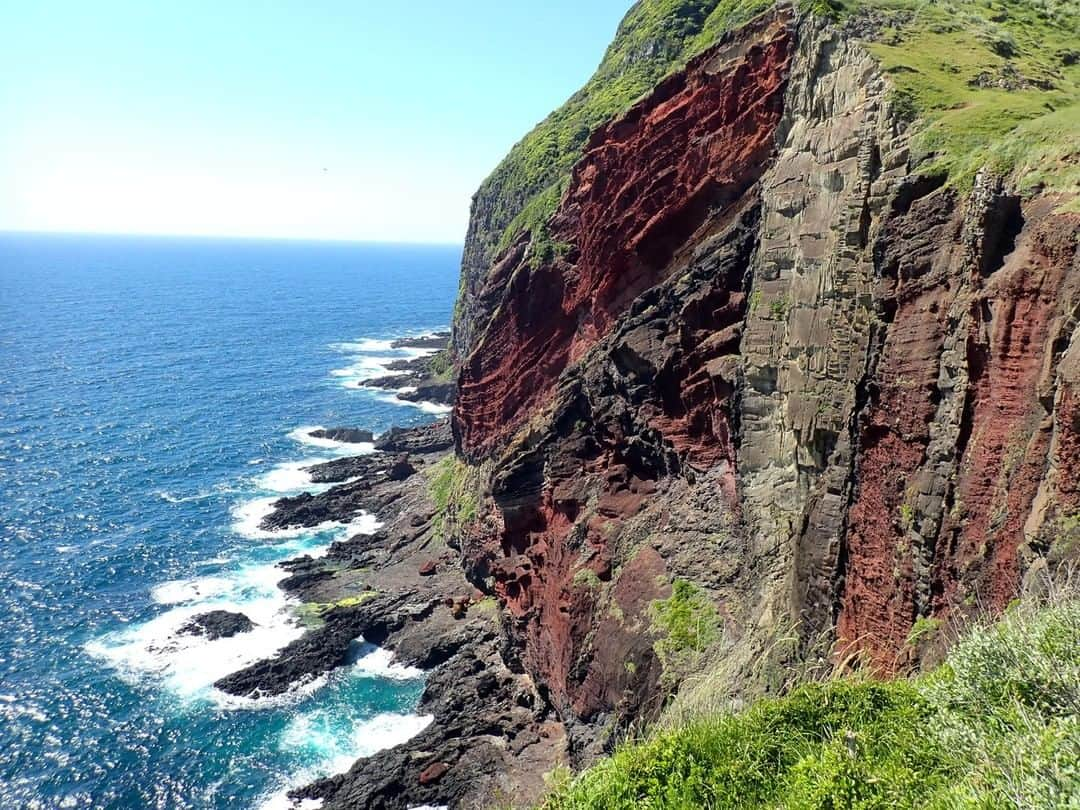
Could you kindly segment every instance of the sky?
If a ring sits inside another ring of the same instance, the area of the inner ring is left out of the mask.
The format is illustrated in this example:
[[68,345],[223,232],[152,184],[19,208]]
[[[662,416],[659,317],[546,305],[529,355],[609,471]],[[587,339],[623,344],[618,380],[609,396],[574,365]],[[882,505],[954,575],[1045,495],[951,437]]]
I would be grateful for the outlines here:
[[206,2],[0,1],[0,230],[164,234],[460,243],[464,238],[471,195],[513,144],[584,82],[594,70],[631,0],[483,0],[337,1]]

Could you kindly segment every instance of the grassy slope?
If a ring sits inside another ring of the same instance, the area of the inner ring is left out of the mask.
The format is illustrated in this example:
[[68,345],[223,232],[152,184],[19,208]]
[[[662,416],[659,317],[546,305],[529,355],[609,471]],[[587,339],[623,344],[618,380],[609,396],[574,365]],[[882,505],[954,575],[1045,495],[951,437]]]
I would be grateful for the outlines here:
[[[930,161],[924,171],[948,173],[951,183],[965,188],[984,164],[1000,175],[1011,175],[1014,185],[1025,192],[1043,185],[1047,190],[1080,194],[1080,3],[1075,0],[871,0],[845,0],[849,9],[857,3],[897,15],[870,49],[889,75],[902,105],[921,120],[915,143],[916,155]],[[1013,89],[993,85],[1002,80]]]
[[[1071,52],[1080,57],[1080,1],[1066,0],[799,0],[799,5],[843,18],[864,7],[895,14],[894,23],[870,49],[889,73],[905,108],[921,122],[915,150],[930,161],[928,171],[946,171],[956,185],[966,186],[985,162],[1004,175],[1016,169],[1018,185],[1027,190],[1041,183],[1054,190],[1080,193],[1080,160],[1075,143],[1080,126],[1080,60],[1069,66]],[[556,206],[591,131],[627,109],[667,73],[678,68],[726,32],[773,5],[775,0],[640,0],[628,14],[592,79],[516,145],[481,187],[480,195],[492,201],[498,248],[504,247],[523,229],[545,239],[544,225]],[[1012,69],[1032,86],[1014,90],[970,85],[983,72],[995,78]]]
[[806,684],[782,699],[762,699],[741,713],[709,715],[626,746],[577,778],[556,787],[545,806],[546,810],[641,808],[815,808],[1027,808],[1080,807],[1080,601],[1073,597],[1041,610],[1017,606],[995,625],[976,628],[956,645],[942,668],[917,679],[886,682],[843,680]]

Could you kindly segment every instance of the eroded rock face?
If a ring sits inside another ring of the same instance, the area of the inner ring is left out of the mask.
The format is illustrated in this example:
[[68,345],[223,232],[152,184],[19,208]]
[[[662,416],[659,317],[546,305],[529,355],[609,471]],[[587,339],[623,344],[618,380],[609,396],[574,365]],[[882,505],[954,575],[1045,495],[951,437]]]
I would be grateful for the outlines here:
[[550,382],[608,332],[619,315],[639,294],[663,281],[674,269],[675,254],[755,184],[773,147],[774,130],[779,122],[792,42],[787,14],[764,20],[752,33],[727,41],[696,58],[687,69],[662,82],[651,95],[622,118],[595,132],[551,227],[553,242],[569,246],[566,257],[535,265],[519,246],[494,268],[480,296],[501,299],[491,321],[462,367],[454,423],[463,451],[474,456],[490,450],[551,394]]
[[[509,662],[529,673],[567,724],[574,756],[585,760],[603,746],[597,731],[655,711],[663,691],[653,601],[668,597],[677,578],[695,582],[715,608],[722,658],[742,688],[758,688],[823,638],[841,660],[853,655],[881,672],[907,665],[914,654],[905,641],[916,619],[997,610],[1078,546],[1057,542],[1080,508],[1080,350],[1075,349],[1080,215],[1055,213],[1059,200],[1021,199],[987,173],[964,195],[921,173],[907,153],[907,123],[891,108],[889,83],[860,42],[820,21],[777,11],[736,32],[665,81],[624,116],[596,130],[549,227],[551,252],[541,255],[525,234],[496,260],[472,296],[484,321],[454,327],[473,351],[462,362],[453,426],[460,451],[482,478],[480,508],[457,533],[468,576],[503,603]],[[792,636],[800,643],[780,649],[776,639]]]

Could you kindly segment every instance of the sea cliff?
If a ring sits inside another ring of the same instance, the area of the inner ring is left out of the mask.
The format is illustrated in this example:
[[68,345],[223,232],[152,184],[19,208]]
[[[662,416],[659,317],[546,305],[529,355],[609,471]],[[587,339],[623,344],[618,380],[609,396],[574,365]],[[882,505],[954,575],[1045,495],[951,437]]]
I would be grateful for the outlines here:
[[785,689],[805,667],[843,665],[886,676],[941,659],[947,639],[912,629],[999,613],[1075,556],[1080,492],[1080,352],[1075,341],[1080,281],[1077,130],[1079,20],[1069,4],[861,2],[795,5],[748,0],[641,0],[629,13],[592,81],[517,145],[475,196],[451,343],[427,371],[456,385],[451,448],[403,510],[397,496],[369,510],[406,516],[378,555],[421,543],[402,566],[436,565],[440,586],[390,609],[381,601],[336,607],[350,631],[406,651],[411,624],[443,616],[410,661],[435,666],[422,706],[436,715],[431,731],[305,792],[335,807],[479,806],[536,799],[548,770],[593,762],[632,724],[649,721],[701,671],[720,673],[709,686],[736,699]]

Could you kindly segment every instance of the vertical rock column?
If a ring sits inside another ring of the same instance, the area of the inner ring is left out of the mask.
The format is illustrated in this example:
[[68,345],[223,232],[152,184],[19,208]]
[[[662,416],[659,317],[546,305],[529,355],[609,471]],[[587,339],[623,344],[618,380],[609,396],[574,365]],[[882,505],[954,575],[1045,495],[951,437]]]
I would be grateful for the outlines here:
[[831,626],[834,585],[854,464],[852,445],[860,385],[866,376],[878,325],[873,299],[875,276],[870,246],[894,187],[906,173],[905,137],[894,127],[885,97],[888,85],[864,49],[810,19],[801,24],[799,53],[789,83],[776,163],[763,179],[761,244],[752,268],[752,291],[743,343],[744,383],[741,402],[740,485],[757,588],[757,629],[768,635],[787,620],[797,620],[807,633]]

